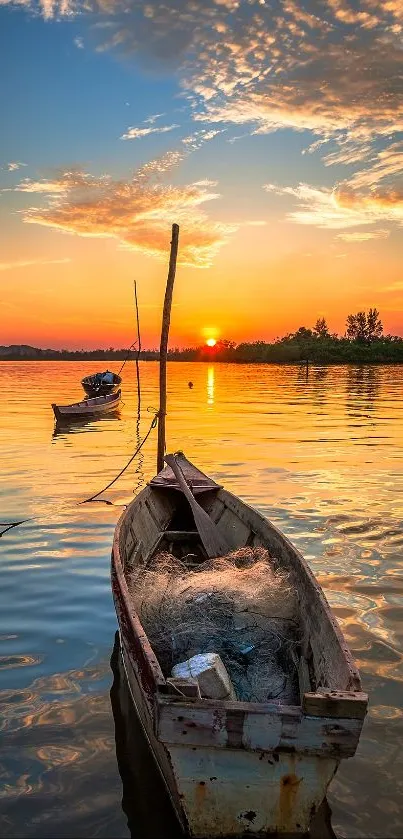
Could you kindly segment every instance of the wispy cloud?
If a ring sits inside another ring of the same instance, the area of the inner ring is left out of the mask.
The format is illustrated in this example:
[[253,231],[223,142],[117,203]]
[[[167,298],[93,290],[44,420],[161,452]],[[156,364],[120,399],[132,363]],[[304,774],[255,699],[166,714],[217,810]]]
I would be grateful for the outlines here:
[[74,38],[74,42],[75,46],[79,49],[84,49],[84,41],[82,37],[78,36]]
[[174,219],[181,227],[180,263],[198,267],[207,267],[228,237],[238,229],[239,225],[212,222],[203,209],[203,205],[219,196],[211,190],[212,182],[207,181],[181,186],[174,186],[163,183],[163,179],[183,158],[186,153],[185,149],[181,152],[171,152],[141,167],[130,180],[115,180],[108,176],[97,178],[80,170],[56,172],[52,177],[36,181],[26,180],[17,185],[16,190],[45,196],[47,202],[45,207],[31,207],[22,214],[26,223],[39,224],[57,230],[86,237],[115,238],[124,247],[165,259],[169,240],[170,225]]
[[382,221],[393,221],[403,225],[403,196],[398,193],[379,192],[362,195],[349,190],[346,185],[333,189],[315,187],[302,183],[295,187],[283,187],[272,184],[267,184],[263,187],[266,191],[280,196],[285,195],[294,198],[297,203],[297,209],[286,214],[286,220],[305,225],[314,225],[322,228],[335,229],[340,229],[372,224]]
[[178,124],[173,124],[171,125],[163,126],[159,126],[151,127],[153,126],[141,127],[129,127],[126,132],[122,135],[120,139],[126,140],[130,140],[142,138],[152,134],[156,134],[165,133],[169,132],[180,127]]
[[[300,209],[287,214],[288,220],[306,224],[313,224],[321,227],[340,228],[388,221],[403,226],[403,143],[396,142],[372,155],[370,168],[361,168],[348,179],[337,184],[334,189],[319,188],[300,183],[298,187],[284,187],[268,184],[264,185],[264,190],[281,195],[289,195],[296,199]],[[385,232],[379,231],[377,235],[368,233],[365,238],[382,238]],[[352,233],[348,240],[353,242]]]
[[10,172],[16,171],[23,167],[27,166],[27,164],[23,162],[17,161],[12,161],[7,164],[7,170]]
[[337,234],[336,238],[344,241],[350,243],[357,243],[364,242],[369,240],[378,239],[386,239],[391,233],[387,230],[379,229],[381,230],[366,231],[362,231],[342,233]]
[[150,116],[143,121],[146,124],[153,124],[159,119],[165,116],[165,113],[159,113]]
[[21,260],[0,263],[0,271],[6,271],[15,269],[26,268],[35,266],[54,265],[58,265],[70,263],[72,260],[69,258],[64,258],[60,259],[49,260],[45,259]]

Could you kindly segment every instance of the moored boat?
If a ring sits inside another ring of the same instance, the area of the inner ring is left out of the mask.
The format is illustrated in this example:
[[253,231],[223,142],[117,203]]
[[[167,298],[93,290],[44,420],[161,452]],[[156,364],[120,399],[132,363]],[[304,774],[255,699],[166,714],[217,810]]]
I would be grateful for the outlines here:
[[115,410],[118,408],[121,398],[121,391],[119,390],[113,393],[86,399],[80,401],[69,405],[58,405],[52,402],[52,407],[55,417],[58,422],[67,421],[71,422],[76,419],[89,418],[95,418],[104,414]]
[[192,494],[209,518],[219,539],[233,550],[245,546],[263,546],[289,575],[297,596],[301,640],[295,663],[298,675],[298,700],[293,703],[214,700],[180,694],[161,668],[134,607],[128,583],[134,568],[148,565],[158,552],[167,551],[182,558],[188,554],[201,563],[208,555],[180,481],[169,466],[162,470],[125,510],[116,528],[112,553],[112,588],[120,628],[121,654],[132,699],[173,802],[184,833],[193,837],[233,837],[245,834],[306,833],[341,760],[355,754],[367,707],[367,696],[361,690],[360,678],[340,629],[320,587],[300,553],[278,529],[254,509],[204,475],[180,453],[174,457]]
[[121,376],[108,370],[103,372],[99,372],[83,378],[81,381],[82,386],[84,390],[89,397],[94,397],[108,394],[114,392],[120,385],[122,381]]

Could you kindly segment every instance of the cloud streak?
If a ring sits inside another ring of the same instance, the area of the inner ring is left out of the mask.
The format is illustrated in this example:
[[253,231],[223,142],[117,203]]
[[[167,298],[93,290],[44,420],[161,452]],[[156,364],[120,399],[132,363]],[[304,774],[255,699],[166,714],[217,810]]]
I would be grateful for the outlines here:
[[178,124],[174,124],[166,126],[157,126],[153,127],[152,125],[145,127],[129,127],[126,132],[122,135],[120,139],[127,140],[132,140],[142,138],[148,136],[152,134],[160,134],[169,132],[180,127]]
[[0,272],[36,266],[69,264],[72,260],[69,258],[61,258],[63,259],[47,260],[46,259],[40,260],[36,259],[30,260],[21,260],[8,262],[4,262],[0,263]]

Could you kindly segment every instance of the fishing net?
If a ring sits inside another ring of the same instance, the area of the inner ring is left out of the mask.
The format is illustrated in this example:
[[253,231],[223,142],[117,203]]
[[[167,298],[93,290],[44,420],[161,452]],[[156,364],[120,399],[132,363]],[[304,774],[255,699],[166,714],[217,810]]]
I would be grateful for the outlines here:
[[161,553],[155,556],[147,567],[133,569],[128,580],[129,587],[136,610],[165,676],[169,676],[174,665],[200,653],[214,652],[220,655],[230,676],[238,700],[263,702],[275,699],[289,705],[297,700],[298,685],[295,663],[295,649],[299,641],[296,593],[286,572],[276,567],[276,562],[264,548],[241,548],[223,557],[205,561],[190,569],[180,560],[168,553]]

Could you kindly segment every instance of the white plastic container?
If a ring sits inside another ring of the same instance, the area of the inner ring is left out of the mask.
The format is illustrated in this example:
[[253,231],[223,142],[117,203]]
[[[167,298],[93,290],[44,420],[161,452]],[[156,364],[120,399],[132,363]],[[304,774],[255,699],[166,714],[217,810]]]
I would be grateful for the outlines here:
[[206,698],[226,700],[236,700],[236,694],[227,671],[219,655],[214,652],[196,655],[189,659],[176,665],[172,669],[172,676],[183,679],[197,679],[200,689],[201,696]]

